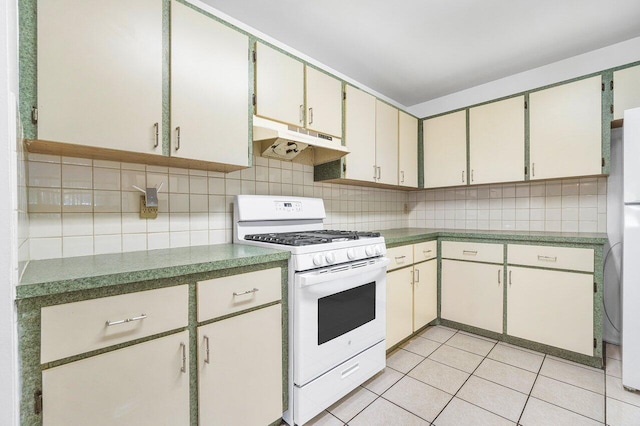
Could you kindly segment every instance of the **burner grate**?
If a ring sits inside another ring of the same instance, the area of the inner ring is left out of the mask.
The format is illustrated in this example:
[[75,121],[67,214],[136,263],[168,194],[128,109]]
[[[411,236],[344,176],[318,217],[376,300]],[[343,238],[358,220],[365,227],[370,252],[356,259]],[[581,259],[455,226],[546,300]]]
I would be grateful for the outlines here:
[[362,238],[368,238],[379,237],[380,233],[374,232],[346,231],[333,230],[319,230],[315,231],[304,232],[282,233],[251,234],[244,236],[246,240],[265,242],[269,243],[296,246],[300,246],[321,244],[344,241],[355,240]]

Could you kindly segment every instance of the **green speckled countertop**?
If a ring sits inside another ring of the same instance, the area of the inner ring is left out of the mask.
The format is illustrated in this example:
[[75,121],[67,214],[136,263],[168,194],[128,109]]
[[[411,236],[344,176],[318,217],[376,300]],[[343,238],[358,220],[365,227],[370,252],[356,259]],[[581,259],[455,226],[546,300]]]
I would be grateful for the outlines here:
[[451,238],[488,239],[511,241],[525,241],[533,243],[539,242],[560,243],[595,244],[604,244],[608,241],[606,233],[578,233],[556,232],[521,231],[501,231],[479,230],[449,229],[427,228],[399,228],[379,231],[385,239],[386,245],[390,247],[403,245],[440,237]]
[[29,263],[17,288],[17,299],[42,296],[157,279],[177,277],[185,275],[290,259],[290,252],[240,244],[220,244],[222,245],[201,246],[112,254],[55,259],[33,261]]

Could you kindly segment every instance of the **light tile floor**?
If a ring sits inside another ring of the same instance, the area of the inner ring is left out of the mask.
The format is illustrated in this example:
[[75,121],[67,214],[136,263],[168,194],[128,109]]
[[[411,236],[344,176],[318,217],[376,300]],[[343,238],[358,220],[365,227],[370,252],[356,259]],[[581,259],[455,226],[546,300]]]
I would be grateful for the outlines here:
[[557,426],[606,425],[617,426],[640,426],[640,393],[633,393],[623,390],[621,382],[621,356],[619,346],[606,345],[606,370],[597,369],[471,334],[436,325],[428,329],[388,356],[386,369],[322,413],[308,424],[315,426],[367,426],[416,425],[457,426],[490,425]]

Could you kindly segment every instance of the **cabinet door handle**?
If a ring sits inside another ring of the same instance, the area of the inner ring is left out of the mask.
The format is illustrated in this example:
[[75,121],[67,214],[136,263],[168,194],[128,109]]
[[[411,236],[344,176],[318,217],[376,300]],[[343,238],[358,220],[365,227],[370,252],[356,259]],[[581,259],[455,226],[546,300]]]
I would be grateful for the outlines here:
[[535,177],[535,163],[532,163],[532,177]]
[[373,166],[374,172],[373,179],[376,180],[377,178],[377,168],[374,164]]
[[233,292],[233,297],[238,296],[255,293],[259,291],[259,289],[257,288],[253,288],[253,289],[242,292]]
[[205,364],[209,364],[210,362],[210,355],[209,340],[208,336],[204,336],[203,339],[205,343],[205,357],[204,362]]
[[106,326],[108,327],[121,324],[142,320],[148,317],[147,316],[146,314],[139,314],[141,315],[135,317],[123,319],[121,320],[112,321],[108,320],[106,322]]
[[301,104],[299,108],[299,122],[302,123],[303,123],[304,117],[304,105]]
[[404,171],[401,171],[401,183],[404,183]]
[[512,272],[510,269],[509,274],[509,286],[511,286],[512,282]]
[[186,346],[185,344],[181,342],[180,345],[180,346],[182,353],[182,363],[181,370],[179,370],[183,373],[186,373]]
[[462,183],[465,183],[465,180],[464,175],[465,171],[463,169],[462,174]]
[[311,106],[309,109],[309,122],[307,123],[312,124],[313,122],[313,110]]
[[176,126],[176,145],[175,149],[177,152],[180,148],[181,136],[181,130],[179,125],[177,128]]
[[555,262],[557,261],[557,257],[554,257],[548,256],[539,255],[537,256],[539,261],[544,261]]
[[154,129],[155,137],[154,148],[157,148],[159,145],[159,123],[157,122],[155,123],[154,124]]
[[474,179],[474,171],[472,168],[471,173],[471,180],[473,183]]
[[473,256],[477,255],[477,251],[465,250],[463,250],[463,254],[466,255],[473,255]]
[[414,277],[414,282],[417,283],[419,282],[420,278],[419,273],[419,269],[414,269],[415,272]]
[[380,180],[381,178],[381,168],[379,165],[377,168],[377,179]]
[[501,282],[501,279],[502,269],[499,269],[498,272],[498,283],[500,286]]

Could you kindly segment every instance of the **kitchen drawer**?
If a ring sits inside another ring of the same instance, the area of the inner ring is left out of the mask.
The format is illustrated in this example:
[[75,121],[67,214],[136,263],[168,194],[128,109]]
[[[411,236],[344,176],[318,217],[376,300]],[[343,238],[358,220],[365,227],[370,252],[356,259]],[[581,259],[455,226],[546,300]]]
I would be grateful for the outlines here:
[[468,242],[443,241],[441,248],[442,252],[440,256],[444,259],[454,259],[493,263],[503,263],[503,244]]
[[387,256],[390,260],[387,270],[389,271],[413,264],[413,245],[405,245],[387,249]]
[[281,268],[274,268],[263,270],[208,280],[197,283],[197,322],[205,321],[280,300],[282,296]]
[[559,269],[572,270],[590,272],[594,272],[594,249],[563,247],[537,246],[509,244],[507,258],[509,264],[523,265]]
[[414,261],[416,263],[431,259],[437,257],[437,240],[430,241],[416,244],[413,245],[413,249]]
[[46,307],[41,309],[41,362],[44,363],[87,352],[187,326],[188,322],[188,285],[171,287]]

